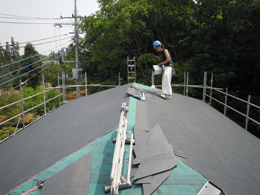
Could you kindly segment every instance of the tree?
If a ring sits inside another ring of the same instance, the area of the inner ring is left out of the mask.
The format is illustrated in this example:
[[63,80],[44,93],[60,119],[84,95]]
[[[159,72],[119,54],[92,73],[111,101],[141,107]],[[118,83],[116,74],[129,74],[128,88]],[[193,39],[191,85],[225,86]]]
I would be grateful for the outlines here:
[[[27,85],[35,89],[37,85],[41,84],[40,83],[41,78],[41,74],[35,74],[37,73],[42,69],[38,67],[42,65],[42,62],[38,62],[40,59],[39,55],[36,54],[39,54],[35,49],[32,44],[28,43],[27,44],[24,49],[24,54],[23,59],[25,59],[27,60],[25,60],[21,62],[21,66],[24,67],[24,68],[19,71],[18,70],[18,75],[24,75],[21,77],[21,81],[23,82],[27,81]],[[16,80],[16,84],[20,84],[17,82]],[[28,59],[26,59],[27,57]],[[35,68],[39,68],[37,69]],[[35,69],[37,70],[34,70]]]
[[[260,89],[260,82],[259,78],[260,70],[260,56],[259,52],[260,46],[260,0],[185,0],[181,1],[173,0],[120,0],[116,1],[112,0],[98,0],[101,10],[86,19],[82,21],[81,29],[85,33],[85,37],[81,41],[81,50],[84,55],[81,55],[84,69],[91,73],[90,76],[93,82],[117,81],[117,73],[121,71],[121,76],[126,74],[126,57],[136,57],[138,66],[137,73],[137,81],[146,84],[151,78],[152,64],[159,63],[151,44],[155,40],[160,40],[171,53],[174,61],[177,74],[174,78],[176,82],[183,82],[183,71],[190,71],[189,83],[194,84],[203,84],[203,71],[214,74],[214,86],[225,88],[228,87],[231,93],[243,99],[247,99],[247,95],[251,95],[256,104],[259,105]],[[194,89],[190,95],[201,98],[202,94],[201,90]],[[238,122],[243,121],[232,114],[233,119]],[[234,107],[240,107],[239,103],[234,102]],[[257,115],[257,111],[254,111],[252,117]],[[240,111],[244,113],[246,106]]]
[[[43,94],[36,96],[31,98],[24,101],[24,110],[27,110],[40,104],[43,102]],[[29,87],[26,85],[24,86],[23,87],[23,97],[25,98],[39,93],[43,91],[42,87],[38,86],[36,86],[36,88]],[[58,92],[54,90],[52,90],[45,93],[45,99],[46,101],[58,95]],[[50,111],[53,107],[54,104],[56,107],[59,106],[58,98],[55,99],[51,101],[46,104],[46,109],[47,111],[49,107]],[[33,111],[35,115],[40,115],[44,114],[44,107],[42,106],[40,107],[34,111]]]
[[4,47],[0,46],[0,66],[1,66],[0,70],[1,74],[0,76],[3,76],[0,79],[0,84],[2,84],[0,87],[1,92],[1,95],[4,95],[6,91],[6,95],[8,95],[8,91],[11,87],[13,85],[9,82],[4,84],[1,83],[3,83],[9,80],[13,77],[12,74],[11,74],[4,76],[2,75],[4,75],[11,72],[12,71],[11,66],[3,66],[8,64],[10,63],[9,59],[8,61],[9,51],[2,48]]
[[[16,70],[16,69],[20,68],[20,64],[21,63],[16,61],[19,61],[20,60],[19,49],[20,49],[19,47],[19,43],[14,41],[14,39],[15,38],[11,37],[11,44],[10,51],[12,62],[16,62],[18,62],[16,63],[14,63],[12,66],[12,70]],[[16,75],[17,72],[14,72],[13,75]]]
[[[4,66],[2,67],[1,68],[1,75],[6,75],[0,78],[0,83],[3,83],[13,78],[16,74],[16,72],[12,72],[20,67],[20,63],[19,62],[15,63],[13,62],[19,61],[20,58],[19,53],[19,44],[17,41],[15,44],[13,37],[11,39],[11,44],[10,46],[9,42],[6,42],[5,50],[1,45],[0,48],[0,66]],[[9,82],[0,86],[3,90],[7,92],[7,96],[8,94],[8,90],[12,87],[13,83],[12,81],[10,82]],[[7,66],[4,65],[9,65]],[[4,74],[9,74],[7,75]]]

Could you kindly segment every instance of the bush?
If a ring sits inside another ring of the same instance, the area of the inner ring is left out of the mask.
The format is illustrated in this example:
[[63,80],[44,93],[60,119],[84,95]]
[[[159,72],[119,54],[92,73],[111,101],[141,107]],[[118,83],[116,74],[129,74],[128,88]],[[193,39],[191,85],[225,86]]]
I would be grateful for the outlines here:
[[0,139],[1,140],[5,140],[3,139],[7,138],[8,135],[6,134],[8,133],[4,133],[4,135],[3,133]]
[[[40,104],[43,103],[43,94],[41,94],[29,99],[24,101],[24,110],[27,110]],[[28,97],[38,93],[42,92],[42,87],[37,86],[34,90],[33,88],[24,86],[23,89],[24,93],[24,97]],[[58,95],[58,93],[56,90],[52,90],[45,93],[45,101],[46,101]],[[46,104],[46,110],[48,110],[48,107],[51,111],[54,104],[56,107],[59,105],[58,100],[58,98],[55,99],[51,101]],[[44,107],[42,106],[37,109],[36,107],[35,115],[43,115],[44,113]]]
[[[5,117],[9,118],[16,115],[21,112],[21,105],[22,104],[18,103],[17,104],[10,106],[0,110],[0,115],[7,116]],[[19,93],[11,92],[10,95],[7,96],[5,95],[0,96],[0,107],[4,106],[19,100],[20,98]],[[12,123],[11,121],[10,123]]]

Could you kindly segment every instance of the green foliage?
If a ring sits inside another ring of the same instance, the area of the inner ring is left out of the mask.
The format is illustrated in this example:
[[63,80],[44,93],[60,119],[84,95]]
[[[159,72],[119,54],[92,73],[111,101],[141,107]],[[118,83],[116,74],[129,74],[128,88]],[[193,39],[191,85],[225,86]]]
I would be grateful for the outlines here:
[[[60,77],[62,76],[61,74],[62,70],[61,66],[60,66],[57,64],[51,63],[53,64],[51,64],[44,68],[43,72],[42,70],[42,74],[44,77],[44,82],[46,83],[50,83],[52,87],[53,86],[57,86],[58,84],[58,72]],[[64,66],[63,64],[62,66]]]
[[[4,117],[3,121],[19,114],[20,112],[21,114],[21,105],[22,104],[18,103],[16,104],[15,104],[0,110],[0,115]],[[14,91],[16,92],[2,93],[0,96],[0,107],[10,104],[19,100],[20,100],[20,96],[18,91]],[[9,126],[13,125],[11,124],[17,124],[15,123],[19,120],[16,118],[0,126],[0,131],[5,129],[7,130],[1,133],[0,134],[0,140],[2,140],[6,138],[7,136],[7,132],[9,129],[9,133],[12,134],[14,130],[14,128]],[[5,128],[9,127],[8,129]]]
[[[2,66],[10,63],[11,61],[11,56],[9,51],[4,49],[1,45],[0,48],[0,66]],[[11,72],[12,70],[12,66],[10,65],[11,66],[7,66],[0,69],[1,75],[4,75]],[[11,87],[12,86],[11,82],[9,82],[0,86],[0,90],[4,91],[8,91]],[[0,78],[0,83],[3,83],[13,78],[13,75],[11,74],[5,76]]]
[[[20,100],[20,95],[18,91],[15,92],[3,93],[0,95],[0,107],[2,107],[6,105],[10,104],[19,100]],[[0,115],[7,116],[5,117],[10,118],[16,115],[21,112],[21,104],[19,103],[13,105],[0,110]]]
[[[0,115],[5,116],[5,120],[21,113],[21,106],[20,102],[18,103],[0,110]],[[10,104],[19,100],[20,100],[20,95],[19,91],[15,91],[8,94],[4,94],[0,96],[0,107]],[[23,101],[23,105],[24,111],[26,111],[42,103],[43,103],[43,94],[42,94]],[[19,120],[16,118],[4,124],[0,127],[0,131],[1,130],[7,129],[5,131],[0,134],[0,140],[5,139],[7,136],[7,131],[9,131],[10,135],[15,131],[15,127],[17,123],[15,123]],[[25,85],[24,87],[23,85],[23,99],[27,97],[29,97],[42,92],[42,87],[37,86],[35,89],[31,87],[29,87]],[[58,98],[55,98],[55,99],[51,101],[46,104],[46,110],[52,110],[54,104],[57,108],[59,105]],[[46,101],[58,95],[58,92],[54,90],[51,90],[45,93],[45,99]],[[38,107],[28,113],[33,113],[35,116],[38,115],[43,115],[44,113],[44,109],[43,104],[42,106]],[[20,125],[21,127],[21,122]]]
[[1,135],[1,140],[5,140],[3,139],[7,138],[8,134],[7,136],[7,133],[5,133]]
[[[117,83],[113,81],[109,80],[106,81],[101,83],[101,85],[117,85]],[[98,92],[105,90],[110,89],[110,87],[99,87],[97,91]]]
[[[80,27],[86,37],[80,39],[79,57],[80,65],[88,74],[88,83],[97,83],[114,85],[118,83],[118,72],[123,79],[122,84],[127,83],[127,57],[136,58],[137,72],[137,82],[146,85],[150,85],[152,72],[152,66],[160,61],[158,55],[154,50],[152,46],[153,41],[160,40],[171,53],[174,61],[174,67],[177,73],[173,78],[173,83],[183,84],[184,71],[189,71],[189,84],[202,85],[204,72],[214,73],[214,86],[224,88],[228,87],[230,93],[244,99],[250,94],[256,105],[260,105],[260,78],[260,52],[260,0],[184,0],[180,1],[176,0],[98,0],[101,9],[87,19],[82,19]],[[71,77],[71,70],[76,65],[65,63],[60,66],[53,64],[46,67],[41,74],[45,76],[45,83],[49,83],[53,86],[57,86],[57,73],[63,71]],[[18,45],[12,38],[11,45],[7,42],[5,51],[0,45],[0,65],[6,64],[16,60]],[[41,92],[41,88],[35,86],[40,85],[41,75],[34,76],[35,72],[31,72],[20,79],[24,81],[31,77],[24,90],[28,90],[27,95]],[[31,44],[27,44],[23,59],[38,53]],[[189,88],[189,96],[202,98],[202,90]],[[19,85],[19,79],[15,81],[0,87],[2,91],[7,91],[14,85]],[[31,102],[26,103],[28,108],[35,105],[33,101],[40,103],[44,100],[41,94]],[[24,61],[16,66],[24,66],[37,61],[38,56]],[[90,94],[107,89],[103,87],[90,87],[87,92]],[[76,53],[72,50],[65,56],[65,60],[73,61]],[[23,74],[42,64],[37,62],[34,66],[22,70],[16,74]],[[251,117],[259,121],[259,110],[252,110]],[[2,74],[10,72],[13,66],[0,69]],[[155,84],[161,84],[161,75],[155,75]],[[16,76],[12,74],[7,77],[0,78],[1,83]],[[231,113],[231,118],[238,122],[244,120]],[[183,88],[173,88],[174,92],[183,94]],[[233,107],[242,107],[235,101],[231,103]],[[75,84],[74,80],[67,80],[66,84]],[[48,92],[47,96],[54,97],[54,92]],[[250,127],[258,129],[253,122]],[[9,111],[19,110],[19,103],[16,108]],[[221,110],[216,103],[211,104]],[[42,107],[38,112],[43,113]],[[26,87],[31,87],[35,89],[27,89]],[[245,106],[241,111],[245,112]],[[224,97],[217,97],[218,100]]]
[[8,132],[9,130],[9,135],[12,135],[15,131],[16,127],[9,127],[9,128],[4,131],[5,132],[0,133],[0,141],[3,140],[8,137]]
[[[34,97],[28,99],[24,101],[24,109],[25,111],[38,105],[42,103],[43,103],[43,94],[41,94]],[[23,98],[29,97],[33,95],[41,93],[43,91],[42,87],[37,86],[35,89],[31,87],[25,86],[23,88]],[[52,90],[45,93],[45,101],[46,101],[58,95],[58,92],[54,90]],[[55,98],[55,99],[51,101],[46,104],[46,110],[48,110],[48,107],[51,111],[54,104],[57,108],[59,104],[58,102],[58,98]],[[43,115],[44,113],[44,109],[43,105],[37,108],[36,108],[35,112],[32,112],[36,115]]]
[[[112,87],[89,87],[88,90],[88,95],[103,91],[109,89],[114,88]],[[97,84],[106,85],[110,85],[114,86],[118,84],[116,82],[109,79],[104,82],[100,83],[99,82],[98,80],[97,83]]]
[[[199,85],[203,85],[203,79],[204,71],[214,74],[214,86],[226,88],[235,91],[237,95],[244,96],[250,94],[256,99],[260,97],[260,82],[259,78],[260,70],[259,52],[260,44],[259,33],[260,35],[260,0],[206,0],[200,1],[186,0],[182,1],[172,0],[148,0],[98,0],[101,10],[84,20],[83,19],[81,28],[85,35],[84,39],[81,40],[81,59],[84,70],[92,74],[87,78],[93,83],[109,80],[117,82],[117,73],[120,72],[125,81],[127,81],[126,64],[127,57],[135,57],[137,61],[137,82],[149,85],[151,80],[152,65],[159,62],[157,53],[153,51],[152,44],[154,40],[160,40],[170,52],[171,52],[177,73],[173,78],[173,83],[184,83],[183,80],[184,71],[189,71],[189,84]],[[189,88],[189,95],[201,98],[203,94],[201,90]],[[161,84],[161,78],[156,75],[154,83]],[[177,88],[178,93],[183,93],[183,89]]]
[[[19,70],[17,74],[20,75],[24,75],[19,79],[23,82],[27,81],[27,84],[31,87],[35,88],[40,84],[41,76],[40,74],[35,74],[41,70],[41,68],[38,68],[36,72],[36,70],[32,70],[42,65],[42,62],[38,62],[40,59],[39,55],[35,56],[38,53],[35,49],[32,44],[28,43],[25,47],[24,50],[24,54],[23,59],[27,60],[25,60],[21,62],[21,66],[24,67],[23,69]],[[14,83],[14,85],[19,85],[19,81],[17,78]],[[35,57],[32,57],[33,55]],[[30,59],[28,59],[25,58],[29,58]]]
[[[96,93],[98,89],[98,87],[88,87],[87,95],[88,93],[88,95]],[[99,81],[96,81],[96,84],[100,84]],[[90,83],[93,84],[95,83]]]

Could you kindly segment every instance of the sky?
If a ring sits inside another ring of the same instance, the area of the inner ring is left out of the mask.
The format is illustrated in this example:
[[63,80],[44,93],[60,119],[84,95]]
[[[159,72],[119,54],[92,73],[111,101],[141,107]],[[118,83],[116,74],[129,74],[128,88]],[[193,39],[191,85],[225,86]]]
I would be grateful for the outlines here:
[[[13,37],[15,42],[19,42],[21,46],[25,46],[27,42],[31,42],[37,51],[47,56],[52,51],[56,52],[62,48],[67,46],[72,43],[68,37],[72,37],[74,35],[69,33],[74,31],[74,26],[70,25],[63,25],[62,28],[53,25],[56,23],[70,23],[74,22],[74,19],[60,19],[60,16],[65,17],[71,17],[74,12],[74,8],[75,0],[0,0],[0,40],[1,46],[5,46],[7,42],[11,43],[11,37]],[[78,15],[85,16],[93,14],[99,9],[99,5],[96,0],[76,0]],[[13,24],[15,23],[50,23],[48,24]],[[24,47],[20,49],[20,54],[23,55],[24,51]],[[37,45],[45,42],[53,42],[47,44]],[[56,21],[52,19],[56,17]],[[7,22],[9,23],[2,23]]]

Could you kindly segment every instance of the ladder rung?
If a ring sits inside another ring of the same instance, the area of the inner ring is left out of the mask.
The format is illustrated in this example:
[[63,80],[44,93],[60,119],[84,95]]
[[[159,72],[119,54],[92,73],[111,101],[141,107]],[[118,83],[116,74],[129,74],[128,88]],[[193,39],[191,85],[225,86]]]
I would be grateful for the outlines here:
[[131,74],[136,73],[134,72],[127,72]]
[[135,79],[135,77],[128,77],[128,79]]
[[135,67],[135,65],[127,65],[130,67]]

